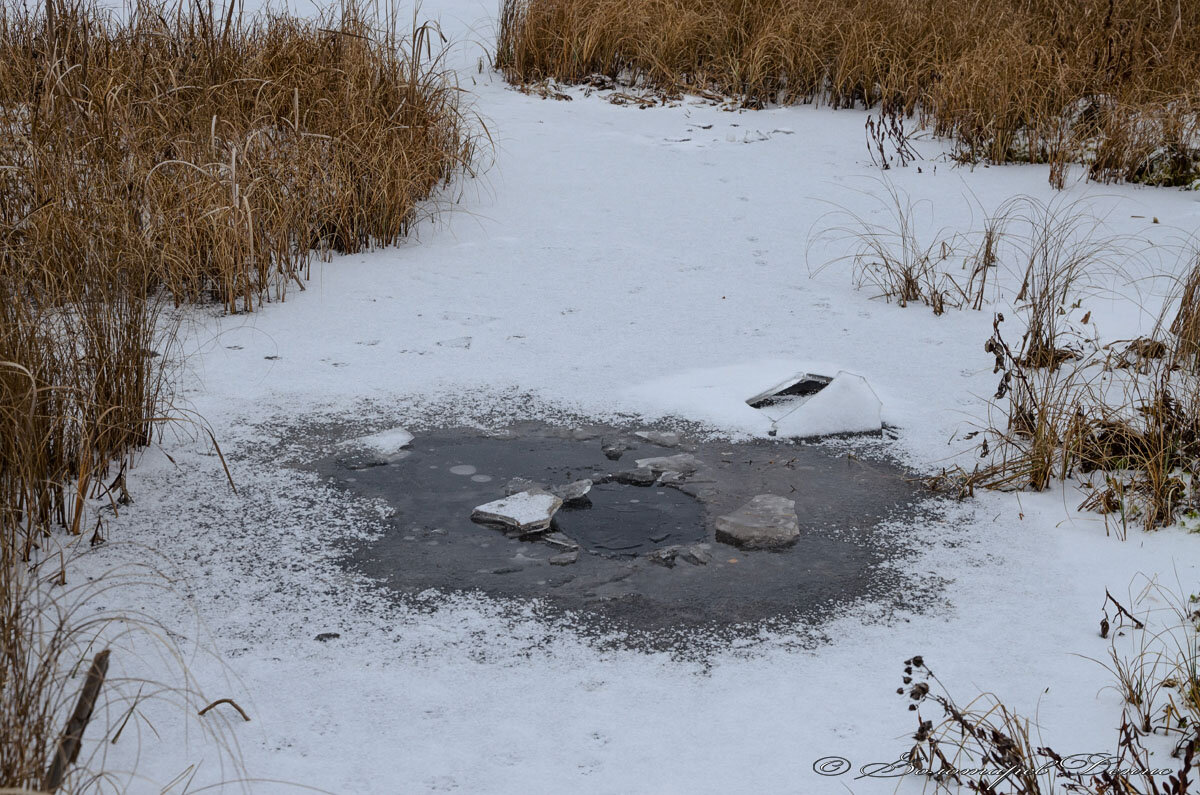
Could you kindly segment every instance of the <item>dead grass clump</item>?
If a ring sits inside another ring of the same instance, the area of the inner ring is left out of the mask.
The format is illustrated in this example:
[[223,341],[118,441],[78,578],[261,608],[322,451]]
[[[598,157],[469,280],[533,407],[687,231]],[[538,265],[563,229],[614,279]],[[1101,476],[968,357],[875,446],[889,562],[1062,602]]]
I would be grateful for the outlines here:
[[[1055,784],[1065,770],[1055,765],[1053,750],[1039,747],[1032,738],[1028,719],[1009,709],[994,694],[983,694],[965,706],[959,706],[940,684],[920,655],[905,661],[903,686],[896,691],[910,700],[909,709],[917,713],[918,727],[912,738],[914,743],[902,760],[904,772],[924,775],[934,783],[936,791],[953,792],[965,790],[998,795],[1003,792],[1024,795],[1041,795],[1056,792]],[[943,715],[939,721],[923,718],[919,708],[928,702],[940,707]]]
[[980,455],[989,461],[965,477],[967,487],[1041,491],[1054,482],[1074,478],[1091,493],[1080,506],[1119,519],[1118,532],[1123,538],[1130,524],[1138,523],[1149,529],[1170,525],[1200,504],[1200,380],[1195,373],[1172,364],[1173,354],[1160,339],[1137,339],[1119,351],[1097,350],[1060,366],[1036,368],[1006,344],[999,327],[1004,317],[998,315],[987,350],[995,356],[1000,381],[995,395],[1004,421],[993,424],[981,445]]
[[988,279],[999,268],[1001,242],[1005,235],[1009,220],[1004,214],[995,214],[986,219],[978,242],[974,251],[965,263],[969,268],[970,274],[963,292],[963,297],[971,309],[978,311],[982,310],[986,295]]
[[1115,263],[1126,254],[1116,237],[1100,233],[1104,224],[1077,203],[1045,203],[1026,196],[1009,200],[986,216],[980,230],[963,233],[939,229],[928,235],[923,228],[922,203],[915,203],[886,180],[879,182],[882,190],[868,194],[888,216],[886,222],[876,222],[843,207],[828,214],[838,220],[820,231],[816,237],[847,243],[851,253],[839,259],[850,262],[859,287],[869,285],[877,289],[877,296],[904,306],[916,302],[928,305],[940,316],[947,307],[982,309],[989,278],[1009,262],[1018,263],[1005,268],[1021,286],[1013,302],[1028,324],[1020,345],[1022,363],[1030,367],[1054,367],[1078,354],[1062,346],[1064,319],[1080,289],[1090,285],[1092,276],[1105,269],[1116,271]]
[[1028,234],[1016,237],[1015,245],[1024,263],[1021,273],[1021,286],[1014,301],[1027,323],[1020,347],[1021,365],[1032,368],[1056,368],[1064,361],[1080,357],[1080,351],[1067,349],[1062,342],[1064,319],[1077,298],[1077,291],[1101,268],[1117,269],[1112,263],[1122,253],[1116,239],[1099,233],[1104,224],[1075,204],[1047,204],[1028,198],[1021,198],[1007,204],[998,214],[1028,228]]
[[[421,201],[459,170],[471,168],[476,134],[466,129],[459,91],[429,54],[436,31],[424,25],[401,37],[391,19],[382,31],[351,2],[316,22],[263,14],[249,20],[184,3],[173,6],[142,2],[122,22],[85,2],[60,7],[49,39],[40,16],[7,8],[0,15],[0,123],[7,132],[0,149],[6,167],[0,200],[13,266],[41,273],[51,285],[75,272],[83,276],[116,262],[145,270],[151,286],[164,285],[179,302],[213,296],[231,311],[252,309],[256,300],[283,295],[289,283],[302,287],[311,250],[346,253],[395,242],[407,233]],[[94,257],[84,268],[46,264]]]
[[[54,792],[77,759],[69,758],[76,745],[64,736],[65,721],[75,705],[77,684],[71,680],[104,647],[94,648],[91,643],[106,622],[79,618],[69,606],[49,600],[45,585],[38,582],[39,569],[10,560],[3,561],[10,566],[0,582],[0,654],[0,760],[0,787]],[[61,762],[55,764],[60,737],[70,743]],[[85,731],[73,732],[81,737]]]
[[1087,163],[1090,178],[1103,182],[1126,181],[1162,186],[1185,187],[1192,185],[1200,174],[1200,98],[1193,87],[1189,92],[1160,98],[1146,98],[1135,104],[1108,104],[1097,107],[1087,122],[1091,131],[1087,138],[1094,141],[1094,150]]
[[423,199],[473,163],[477,136],[467,125],[458,90],[431,53],[436,31],[424,25],[401,37],[392,19],[371,19],[350,2],[316,22],[264,14],[244,21],[240,8],[140,2],[119,19],[88,0],[68,3],[47,3],[51,18],[12,5],[0,9],[0,255],[0,504],[8,530],[19,526],[35,534],[58,522],[80,532],[80,504],[110,461],[150,440],[150,423],[162,414],[163,372],[172,329],[163,322],[162,302],[220,301],[228,311],[250,311],[260,301],[283,297],[289,285],[303,286],[312,253],[351,252],[396,241],[408,233]]
[[[74,792],[127,790],[137,771],[120,768],[109,758],[115,744],[125,760],[139,755],[142,735],[164,710],[178,715],[190,730],[213,741],[218,764],[234,773],[242,767],[231,730],[237,716],[197,714],[212,698],[201,691],[189,669],[184,652],[168,629],[146,614],[97,609],[121,590],[136,589],[151,600],[174,588],[164,575],[144,565],[109,571],[96,579],[67,585],[62,562],[56,555],[36,564],[13,560],[0,550],[4,573],[0,580],[0,699],[0,791]],[[149,664],[155,670],[155,679],[137,675]]]
[[[1062,755],[1036,737],[1032,721],[1007,707],[995,694],[985,693],[963,707],[956,703],[919,656],[906,661],[904,686],[897,691],[910,699],[909,709],[917,712],[918,727],[912,737],[914,744],[900,762],[890,765],[891,774],[912,773],[926,776],[938,793],[967,791],[997,795],[1048,795],[1064,792],[1092,795],[1187,795],[1195,781],[1200,735],[1193,726],[1178,731],[1182,736],[1170,762],[1154,760],[1145,746],[1144,736],[1152,732],[1140,732],[1124,714],[1121,718],[1115,752],[1087,752]],[[937,718],[923,718],[919,707],[930,702],[942,711]]]
[[1073,398],[1080,388],[1081,369],[1049,367],[1036,371],[1027,366],[1021,353],[1012,351],[999,328],[1005,317],[998,313],[993,323],[993,335],[984,347],[995,359],[993,372],[1001,376],[993,399],[1006,405],[1004,424],[995,426],[982,443],[981,456],[993,456],[993,463],[975,471],[968,480],[970,487],[977,485],[992,489],[1041,491],[1049,486],[1053,479],[1066,479],[1078,463],[1076,438],[1078,421]]
[[[905,307],[912,303],[928,305],[936,315],[941,315],[947,307],[961,307],[973,301],[948,274],[947,262],[955,257],[956,239],[942,231],[925,236],[921,229],[920,207],[889,183],[884,182],[885,198],[876,197],[880,207],[889,215],[885,223],[872,221],[848,209],[842,208],[829,213],[839,221],[821,230],[817,237],[846,243],[852,252],[839,260],[850,263],[858,288],[869,286],[875,290],[875,296]],[[981,280],[977,289],[982,291],[983,274],[978,274]]]
[[685,90],[739,97],[748,108],[774,103],[826,102],[834,107],[882,105],[931,123],[936,133],[956,139],[963,160],[1050,162],[1053,180],[1061,185],[1067,161],[1087,162],[1091,178],[1136,180],[1159,184],[1188,184],[1200,173],[1196,92],[1200,79],[1200,7],[1193,3],[1146,3],[1141,0],[846,0],[754,0],[503,0],[495,64],[514,85],[552,79],[576,84],[597,73],[618,82],[653,86],[669,93]]
[[966,477],[967,487],[1043,490],[1054,480],[1076,479],[1089,494],[1079,508],[1095,510],[1117,521],[1117,534],[1123,538],[1133,523],[1151,529],[1170,525],[1200,512],[1200,373],[1193,366],[1183,366],[1176,340],[1162,334],[1096,350],[1058,367],[1033,368],[1021,354],[1010,349],[1000,333],[1000,316],[987,349],[996,357],[996,372],[1002,376],[995,398],[1002,402],[1004,423],[994,423],[981,446],[981,455],[990,461]]
[[1197,495],[1193,484],[1200,461],[1200,422],[1193,379],[1177,374],[1172,374],[1165,368],[1151,381],[1132,380],[1129,389],[1136,416],[1096,400],[1089,408],[1089,420],[1081,423],[1080,454],[1084,472],[1097,471],[1105,474],[1104,489],[1119,503],[1123,521],[1138,520],[1148,529],[1171,525],[1196,505]]
[[62,675],[84,660],[83,647],[68,641],[95,628],[65,612],[46,625],[43,585],[29,580],[46,559],[46,540],[56,525],[76,535],[88,530],[85,503],[97,497],[124,504],[123,458],[148,442],[168,403],[173,304],[217,300],[230,312],[248,311],[303,284],[314,250],[320,257],[394,242],[408,233],[426,199],[457,174],[471,172],[479,135],[468,123],[459,91],[433,51],[436,29],[418,25],[402,36],[394,19],[369,16],[350,0],[315,21],[264,13],[247,19],[239,6],[140,0],[118,17],[94,0],[51,0],[29,7],[5,3],[0,13],[0,787],[41,787],[64,711]]
[[1200,363],[1200,249],[1191,251],[1191,263],[1180,286],[1180,294],[1179,305],[1169,327],[1170,332],[1177,339],[1177,353],[1185,359],[1184,363],[1194,366]]

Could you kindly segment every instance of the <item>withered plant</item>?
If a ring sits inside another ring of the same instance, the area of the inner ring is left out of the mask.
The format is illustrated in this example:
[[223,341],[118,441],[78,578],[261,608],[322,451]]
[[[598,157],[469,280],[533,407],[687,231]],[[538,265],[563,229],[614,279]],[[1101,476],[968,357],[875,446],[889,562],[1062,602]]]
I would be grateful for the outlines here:
[[[900,694],[907,697],[909,710],[915,712],[918,726],[905,759],[911,771],[928,776],[939,791],[1021,795],[1050,795],[1061,791],[1094,795],[1187,795],[1199,783],[1200,741],[1200,596],[1149,581],[1126,607],[1106,590],[1100,636],[1108,640],[1109,662],[1098,661],[1113,677],[1112,688],[1122,695],[1123,710],[1114,717],[1115,752],[1059,747],[1063,754],[1035,739],[1034,724],[989,692],[961,707],[918,655],[906,661]],[[1150,755],[1146,739],[1156,736],[1171,739],[1171,762]],[[941,713],[927,718],[921,710],[931,704]]]
[[963,297],[947,271],[947,262],[954,257],[957,239],[942,230],[927,237],[921,231],[919,213],[921,207],[890,183],[882,182],[885,197],[878,197],[877,202],[887,213],[887,222],[874,222],[847,208],[834,209],[828,216],[835,222],[821,229],[817,237],[841,243],[850,249],[850,253],[814,269],[816,273],[832,264],[849,261],[858,287],[871,287],[877,292],[873,295],[904,307],[912,303],[926,304],[939,316],[949,306],[961,306]]
[[1051,163],[1051,181],[1062,186],[1068,161],[1085,162],[1091,178],[1182,185],[1200,177],[1200,143],[1196,135],[1200,111],[1200,4],[1135,0],[678,0],[502,0],[495,64],[512,84],[522,85],[553,79],[573,84],[601,77],[625,85],[653,86],[669,95],[684,90],[739,98],[745,107],[820,101],[837,108],[885,105],[956,141],[960,159]]
[[[214,301],[230,312],[248,312],[303,285],[312,258],[393,243],[405,236],[450,179],[473,172],[482,134],[434,46],[441,42],[437,28],[370,13],[350,0],[309,21],[266,12],[247,16],[239,4],[137,1],[118,16],[96,0],[50,0],[0,8],[0,787],[43,788],[69,708],[70,673],[98,651],[75,639],[96,637],[96,626],[54,606],[70,602],[43,576],[55,529],[102,538],[85,509],[91,499],[123,505],[129,498],[124,476],[131,453],[151,441],[157,423],[169,417],[170,366],[178,304]],[[70,774],[61,787],[84,789],[96,780]]]

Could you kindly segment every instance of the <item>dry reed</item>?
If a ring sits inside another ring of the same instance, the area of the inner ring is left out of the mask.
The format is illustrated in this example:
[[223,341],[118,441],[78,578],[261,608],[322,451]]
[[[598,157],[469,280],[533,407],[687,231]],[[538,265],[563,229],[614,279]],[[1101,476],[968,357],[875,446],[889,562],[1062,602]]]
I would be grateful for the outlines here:
[[503,0],[495,63],[512,83],[526,84],[548,79],[570,82],[594,81],[593,75],[629,84],[640,83],[666,91],[720,92],[755,108],[770,103],[824,102],[834,107],[881,106],[885,116],[916,115],[938,134],[957,140],[961,158],[1053,163],[1052,178],[1060,185],[1066,160],[1086,161],[1092,178],[1179,185],[1196,179],[1200,155],[1200,4],[1135,0],[599,0]]
[[[920,655],[906,660],[899,694],[907,697],[909,711],[916,713],[917,727],[910,751],[885,771],[896,776],[910,772],[927,776],[934,791],[1026,795],[1072,792],[1089,795],[1184,795],[1195,790],[1200,749],[1200,614],[1196,610],[1200,597],[1185,589],[1174,591],[1148,580],[1140,595],[1131,598],[1129,611],[1106,590],[1099,636],[1109,640],[1107,661],[1092,658],[1113,677],[1108,688],[1122,696],[1122,710],[1114,721],[1118,736],[1112,751],[1070,749],[1064,756],[1048,745],[1037,724],[1006,706],[996,695],[986,692],[962,707],[956,702]],[[1147,737],[1169,738],[1173,746],[1170,755],[1150,753]],[[922,709],[935,707],[933,717],[922,716]]]
[[249,311],[304,284],[311,258],[393,243],[407,234],[429,197],[456,175],[473,171],[480,133],[469,121],[460,91],[434,51],[436,28],[414,24],[403,35],[394,16],[369,16],[350,0],[316,20],[301,20],[267,13],[247,18],[238,5],[140,0],[118,17],[93,0],[50,0],[36,8],[0,5],[0,705],[0,788],[38,786],[62,720],[61,671],[81,663],[78,646],[54,640],[78,635],[67,616],[45,629],[37,602],[53,582],[30,585],[30,572],[44,563],[46,540],[55,525],[77,535],[86,529],[85,505],[94,498],[125,502],[124,461],[114,479],[109,467],[149,441],[168,404],[174,305],[214,299],[230,312]]
[[408,233],[422,201],[454,175],[471,169],[479,135],[468,126],[459,91],[431,54],[434,29],[422,25],[403,38],[390,19],[382,31],[352,3],[340,7],[340,16],[311,21],[266,15],[243,21],[237,7],[138,4],[121,20],[83,1],[51,4],[52,17],[0,7],[0,219],[0,510],[5,530],[45,531],[54,521],[80,532],[79,504],[110,461],[150,440],[150,423],[162,413],[162,355],[172,339],[162,304],[217,299],[231,312],[252,310],[258,302],[283,297],[289,285],[303,286],[313,250],[324,255],[394,242]]
[[[1117,534],[1123,537],[1134,523],[1152,530],[1200,513],[1200,374],[1190,320],[1193,310],[1195,273],[1182,280],[1177,294],[1166,301],[1160,321],[1151,335],[1098,347],[1069,349],[1056,341],[1063,333],[1058,329],[1044,339],[1027,332],[1017,350],[1011,350],[1000,333],[1000,316],[986,348],[994,355],[1000,382],[995,396],[1005,421],[994,424],[981,453],[991,461],[966,477],[966,487],[1043,490],[1055,479],[1062,481],[1075,477],[1089,494],[1081,506],[1117,520]],[[1030,328],[1036,328],[1037,307],[1033,307]],[[1065,302],[1065,291],[1052,304]]]

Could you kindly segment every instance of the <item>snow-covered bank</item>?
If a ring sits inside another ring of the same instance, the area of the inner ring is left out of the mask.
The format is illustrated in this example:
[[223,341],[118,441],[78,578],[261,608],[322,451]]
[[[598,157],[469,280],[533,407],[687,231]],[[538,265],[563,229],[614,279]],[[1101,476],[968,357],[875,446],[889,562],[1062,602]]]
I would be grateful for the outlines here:
[[[918,615],[879,615],[867,605],[792,635],[770,635],[697,662],[632,651],[601,651],[531,608],[500,605],[478,597],[429,595],[423,610],[393,606],[333,565],[333,544],[345,533],[370,532],[374,505],[353,505],[309,477],[272,463],[277,418],[338,417],[377,428],[435,415],[444,424],[558,411],[602,419],[634,412],[650,419],[679,414],[729,433],[765,433],[679,391],[748,377],[747,397],[782,371],[815,363],[864,375],[883,403],[883,420],[898,431],[891,448],[918,471],[934,472],[970,446],[953,436],[983,421],[996,380],[983,345],[991,332],[992,312],[898,308],[853,288],[849,266],[818,267],[841,251],[817,235],[839,205],[884,223],[883,180],[921,203],[924,230],[979,228],[980,214],[1019,194],[1054,201],[1045,166],[955,168],[937,140],[916,142],[925,160],[881,175],[870,162],[863,135],[865,113],[805,107],[731,113],[701,102],[637,110],[572,90],[570,103],[522,95],[474,64],[491,38],[490,4],[444,0],[422,6],[457,43],[461,77],[497,142],[495,168],[444,199],[457,203],[409,244],[320,266],[307,290],[249,316],[190,315],[180,403],[208,420],[231,461],[237,496],[204,438],[173,434],[129,476],[136,503],[108,524],[109,543],[82,557],[77,572],[95,574],[148,546],[165,556],[190,597],[154,603],[166,623],[225,656],[223,666],[201,655],[192,670],[213,698],[230,694],[254,719],[233,727],[255,792],[284,787],[260,780],[281,780],[338,792],[886,792],[897,782],[816,775],[815,760],[838,755],[857,765],[893,759],[906,749],[915,722],[896,693],[903,660],[918,652],[962,701],[988,689],[1040,723],[1044,741],[1062,753],[1113,751],[1120,704],[1101,665],[1108,645],[1096,633],[1106,588],[1123,598],[1141,574],[1188,587],[1196,581],[1200,539],[1175,529],[1117,540],[1106,535],[1101,517],[1074,513],[1075,494],[979,495],[937,525],[912,528],[926,553],[906,566],[948,580],[935,608]],[[1161,247],[1173,244],[1200,223],[1197,193],[1072,183],[1064,198],[1087,203],[1112,233]],[[1082,298],[1104,340],[1129,338],[1153,322],[1163,284],[1143,279],[1176,258],[1159,247]],[[195,785],[229,776],[212,766],[216,753],[164,711],[141,737],[140,772],[161,784],[202,761]],[[998,306],[1007,311],[1015,288],[1011,274],[997,283]],[[110,748],[117,769],[132,765],[133,744]]]

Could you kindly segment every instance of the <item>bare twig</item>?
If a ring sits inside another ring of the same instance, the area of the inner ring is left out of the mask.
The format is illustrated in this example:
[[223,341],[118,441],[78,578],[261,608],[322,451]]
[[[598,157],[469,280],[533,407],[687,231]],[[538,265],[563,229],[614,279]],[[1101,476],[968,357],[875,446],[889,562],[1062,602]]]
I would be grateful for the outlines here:
[[221,698],[211,703],[199,711],[200,716],[204,715],[215,707],[222,704],[229,704],[237,711],[246,722],[250,722],[250,718],[244,710],[231,698]]

